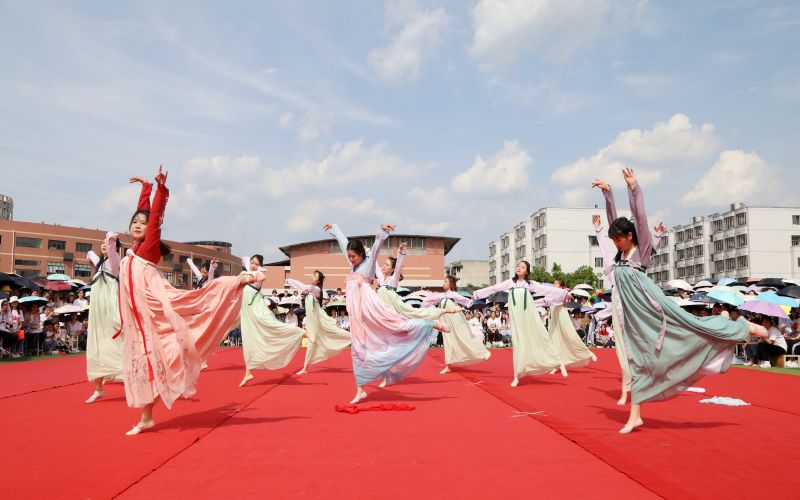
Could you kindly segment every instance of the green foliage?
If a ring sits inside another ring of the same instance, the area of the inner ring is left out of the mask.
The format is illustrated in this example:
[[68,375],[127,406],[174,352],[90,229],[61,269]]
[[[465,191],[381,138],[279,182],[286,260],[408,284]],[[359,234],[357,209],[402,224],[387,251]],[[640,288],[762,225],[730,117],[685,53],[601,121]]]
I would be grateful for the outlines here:
[[533,267],[531,270],[530,279],[537,282],[544,283],[552,283],[554,280],[552,275],[545,269],[541,267]]
[[581,266],[571,273],[567,274],[565,281],[566,285],[571,288],[579,284],[584,283],[596,288],[598,284],[598,277],[590,266]]

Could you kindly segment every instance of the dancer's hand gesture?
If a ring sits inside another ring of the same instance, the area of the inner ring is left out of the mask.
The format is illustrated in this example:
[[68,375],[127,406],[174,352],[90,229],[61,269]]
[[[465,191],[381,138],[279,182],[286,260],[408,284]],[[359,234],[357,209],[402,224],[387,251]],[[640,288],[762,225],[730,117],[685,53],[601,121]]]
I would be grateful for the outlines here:
[[138,182],[144,185],[145,184],[148,182],[142,177],[135,176],[137,177],[132,177],[129,179],[129,183],[134,183]]
[[601,219],[600,215],[593,215],[592,218],[593,224],[595,228],[596,229],[600,227],[601,223]]
[[630,188],[635,187],[636,183],[636,179],[634,171],[632,168],[626,168],[622,170],[623,176],[626,182]]
[[395,226],[390,224],[385,224],[381,226],[381,229],[387,232],[391,232],[395,231]]
[[654,229],[656,233],[658,233],[662,234],[666,232],[666,228],[663,223],[664,222],[660,222],[659,225],[655,226]]
[[603,192],[607,192],[610,190],[610,186],[605,182],[601,180],[598,179],[594,179],[596,180],[592,182],[592,187],[596,187],[601,189]]
[[155,177],[155,180],[157,184],[161,186],[165,185],[167,178],[168,175],[168,171],[162,171],[162,165],[160,165],[157,173]]
[[407,242],[404,242],[400,243],[398,250],[399,253],[405,253],[405,251],[407,247]]
[[328,223],[323,225],[323,231],[327,231],[331,229],[333,226],[333,224]]

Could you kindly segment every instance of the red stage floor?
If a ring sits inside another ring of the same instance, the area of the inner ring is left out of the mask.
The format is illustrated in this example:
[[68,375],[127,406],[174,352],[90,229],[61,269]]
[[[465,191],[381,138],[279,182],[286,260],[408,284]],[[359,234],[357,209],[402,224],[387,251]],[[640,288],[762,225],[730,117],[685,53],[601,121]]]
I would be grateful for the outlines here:
[[[511,351],[497,349],[489,362],[440,376],[442,351],[433,350],[423,366],[408,380],[387,389],[372,388],[365,404],[395,402],[416,406],[413,412],[374,412],[352,415],[334,412],[334,405],[347,402],[355,391],[347,354],[316,367],[302,378],[291,375],[302,360],[279,372],[258,372],[250,387],[237,388],[243,372],[240,350],[228,348],[210,357],[208,370],[202,374],[197,397],[177,403],[171,412],[157,406],[155,430],[136,437],[123,436],[139,415],[125,405],[122,385],[108,385],[106,398],[91,406],[82,402],[92,391],[85,378],[82,356],[0,366],[0,424],[3,428],[0,458],[6,466],[2,489],[4,498],[58,498],[159,497],[182,494],[188,497],[423,498],[530,498],[534,497],[627,498],[746,497],[791,496],[800,447],[797,430],[800,423],[800,377],[734,369],[726,375],[700,381],[706,395],[690,394],[644,407],[645,428],[627,437],[615,434],[626,418],[626,409],[615,405],[619,383],[614,351],[598,350],[599,363],[571,372],[567,380],[558,375],[523,379],[521,386],[511,389]],[[742,398],[752,406],[734,407],[700,404],[699,399],[715,395]]]

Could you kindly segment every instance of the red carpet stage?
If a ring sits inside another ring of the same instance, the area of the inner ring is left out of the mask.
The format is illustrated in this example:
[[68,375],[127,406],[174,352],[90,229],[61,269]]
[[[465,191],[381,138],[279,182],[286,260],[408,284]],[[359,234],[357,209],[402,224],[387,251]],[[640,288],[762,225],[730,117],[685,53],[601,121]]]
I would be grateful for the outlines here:
[[[698,384],[707,394],[690,394],[644,407],[645,428],[625,437],[616,433],[628,417],[626,409],[615,405],[620,385],[614,351],[598,350],[599,362],[571,372],[566,380],[559,375],[525,378],[517,389],[508,386],[512,377],[511,350],[494,350],[491,361],[439,376],[443,352],[435,349],[412,378],[388,389],[369,388],[370,398],[362,404],[399,403],[416,406],[414,411],[365,412],[353,415],[334,411],[335,405],[348,402],[355,390],[347,354],[312,368],[312,372],[299,378],[291,374],[300,368],[302,352],[289,368],[275,372],[259,371],[249,387],[237,388],[244,371],[240,349],[223,349],[211,357],[194,398],[177,402],[172,411],[156,406],[156,428],[137,437],[124,437],[139,415],[125,405],[123,386],[114,383],[106,387],[106,398],[91,406],[82,403],[91,393],[82,356],[0,365],[0,420],[3,430],[0,457],[6,466],[1,488],[4,498],[207,498],[554,498],[666,498],[779,497],[792,495],[800,453],[800,377],[734,369],[724,376],[704,379]],[[709,396],[728,396],[748,401],[752,406],[734,407],[698,403]]]

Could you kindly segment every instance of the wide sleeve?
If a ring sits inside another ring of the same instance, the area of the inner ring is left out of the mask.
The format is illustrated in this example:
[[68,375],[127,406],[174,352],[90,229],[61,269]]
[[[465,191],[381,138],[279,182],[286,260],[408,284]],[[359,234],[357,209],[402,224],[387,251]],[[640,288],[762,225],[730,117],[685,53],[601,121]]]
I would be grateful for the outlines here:
[[202,276],[199,268],[196,266],[191,258],[189,258],[185,261],[198,281],[202,279]]
[[462,307],[467,308],[472,305],[473,301],[462,295],[452,291],[448,293],[447,292],[446,296]]
[[372,279],[375,275],[375,272],[377,265],[378,258],[381,246],[389,238],[389,233],[382,229],[377,233],[368,257],[369,261],[368,265],[369,265],[367,277]]
[[548,286],[534,281],[530,281],[525,285],[528,290],[535,295],[542,297],[546,305],[560,305],[564,304],[569,296],[569,291],[564,289],[553,286]]
[[210,281],[214,279],[216,275],[216,272],[218,268],[218,263],[217,263],[212,259],[211,263],[209,265],[209,270],[208,277],[207,281]]
[[603,191],[604,196],[606,205],[606,212],[609,225],[614,222],[617,218],[617,214],[614,196],[613,191],[611,187],[607,191]]
[[420,306],[424,308],[427,307],[433,307],[437,305],[445,295],[442,293],[432,293],[424,298]]
[[87,260],[89,260],[95,268],[96,269],[97,269],[100,262],[100,257],[93,251],[91,250],[87,252]]
[[655,250],[659,248],[661,239],[664,233],[665,232],[658,231],[654,231],[652,235],[652,239],[651,244],[653,249]]
[[161,238],[161,228],[163,223],[166,205],[169,197],[169,190],[164,184],[158,184],[153,200],[151,210],[147,226],[145,232],[144,240],[138,249],[137,254],[155,264],[158,264],[161,256],[160,252]]
[[644,267],[648,266],[652,253],[653,248],[652,243],[652,234],[649,227],[646,212],[643,193],[638,181],[636,184],[628,189],[630,208],[636,228],[640,256]]
[[118,236],[115,232],[107,235],[106,240],[106,256],[107,258],[106,263],[108,266],[110,271],[113,275],[118,276],[120,267],[121,257],[117,249],[117,242]]
[[399,286],[402,267],[403,266],[406,254],[405,251],[398,251],[396,264],[394,272],[389,283],[388,284],[395,287]]
[[605,233],[602,226],[598,226],[595,228],[596,234],[603,258],[603,273],[608,276],[612,276],[612,269],[614,264],[615,252],[615,248],[612,242]]
[[242,261],[241,259],[243,269],[246,273],[247,272],[251,269],[249,269],[250,261],[250,257],[248,256],[242,256]]
[[495,293],[500,292],[506,291],[510,290],[513,286],[513,281],[510,279],[496,284],[473,292],[473,297],[477,300],[484,299],[490,296]]
[[344,234],[338,226],[337,224],[333,224],[331,228],[329,229],[329,233],[335,238],[339,245],[341,251],[348,264],[348,268],[350,268],[351,264],[348,258],[347,253],[347,246],[349,242],[348,238]]
[[307,292],[312,294],[317,297],[319,297],[321,293],[320,288],[309,284],[303,283],[297,280],[291,279],[285,279],[285,284],[291,288],[297,289],[303,293]]
[[140,194],[137,206],[137,210],[144,210],[151,211],[150,197],[152,190],[152,184],[148,182],[143,182],[141,188]]

